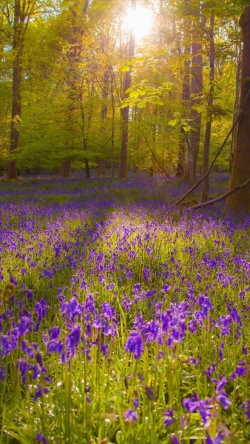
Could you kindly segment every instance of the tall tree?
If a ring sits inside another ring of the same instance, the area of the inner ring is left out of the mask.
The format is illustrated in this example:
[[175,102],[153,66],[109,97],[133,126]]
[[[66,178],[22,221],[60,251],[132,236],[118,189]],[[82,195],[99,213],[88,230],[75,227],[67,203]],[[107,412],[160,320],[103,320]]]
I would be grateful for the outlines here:
[[[121,143],[121,151],[120,162],[119,177],[124,179],[127,175],[127,165],[128,143],[129,119],[129,105],[121,109],[122,128]],[[134,57],[135,49],[135,34],[133,29],[131,26],[130,30],[129,43],[129,50],[128,55],[130,59]],[[125,73],[124,82],[124,96],[127,97],[127,91],[131,85],[131,68]],[[131,0],[131,9],[136,9],[136,0]]]
[[202,21],[200,15],[200,2],[198,2],[197,15],[193,20],[192,35],[192,65],[191,72],[192,76],[191,87],[191,125],[190,142],[192,150],[193,160],[193,173],[192,182],[196,181],[195,180],[196,171],[199,149],[200,145],[201,125],[201,112],[198,112],[196,108],[200,102],[203,90],[203,79],[202,56],[202,46],[201,37]]
[[35,12],[37,5],[37,1],[18,0],[14,0],[14,8],[13,17],[11,17],[10,12],[11,8],[9,4],[6,4],[5,12],[13,29],[12,34],[13,66],[12,67],[12,114],[10,136],[10,150],[11,158],[8,165],[8,179],[16,179],[17,175],[15,155],[18,147],[21,116],[21,98],[22,62],[25,36],[29,22]]
[[[207,118],[205,131],[204,146],[203,159],[202,172],[204,176],[209,168],[210,140],[211,136],[212,120],[213,111],[214,93],[214,89],[215,67],[214,68],[215,60],[215,54],[214,31],[214,12],[212,11],[210,18],[209,41],[209,56],[210,62],[209,85],[209,89],[207,101]],[[205,202],[208,198],[209,194],[209,176],[204,180],[201,195],[201,202]]]
[[[232,173],[230,183],[230,190],[234,189],[237,186],[250,178],[250,150],[249,146],[250,134],[250,58],[250,6],[247,6],[240,18],[240,24],[242,31],[243,44],[242,57],[242,67],[241,90],[240,107],[242,114],[238,124],[236,144],[234,155]],[[250,213],[250,183],[245,187],[240,189],[230,196],[228,197],[227,202],[232,209],[236,210],[241,207]]]

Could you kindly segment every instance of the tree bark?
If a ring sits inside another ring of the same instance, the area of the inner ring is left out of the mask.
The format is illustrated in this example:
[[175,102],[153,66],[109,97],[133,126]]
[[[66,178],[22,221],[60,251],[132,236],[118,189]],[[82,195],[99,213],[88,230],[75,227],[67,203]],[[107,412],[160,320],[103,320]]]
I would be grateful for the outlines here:
[[[184,42],[185,46],[184,53],[184,69],[182,87],[182,102],[184,110],[184,118],[190,118],[190,95],[191,91],[190,86],[190,33],[191,21],[190,17],[186,17],[184,23]],[[179,146],[178,159],[177,170],[176,175],[180,177],[185,176],[189,176],[190,161],[192,161],[188,156],[189,154],[187,150],[185,136],[182,126],[180,127],[179,142]]]
[[90,178],[90,169],[89,165],[88,158],[85,158],[85,175],[87,180],[90,180],[91,176]]
[[[121,143],[120,167],[119,172],[119,178],[127,178],[127,162],[128,142],[129,120],[129,106],[121,109],[122,130]],[[129,45],[129,58],[134,57],[135,45],[135,36],[132,28],[130,32]],[[123,90],[125,98],[127,95],[127,91],[131,85],[131,69],[125,73],[124,86]],[[131,8],[136,8],[136,0],[131,0]]]
[[[13,42],[13,56],[12,79],[12,115],[10,135],[10,154],[14,155],[18,147],[19,137],[19,129],[21,117],[21,90],[22,68],[23,40],[23,20],[21,12],[21,7],[20,0],[15,0],[14,11],[14,19]],[[8,166],[8,179],[17,179],[16,163],[16,159],[10,159]]]
[[[242,59],[241,97],[240,102],[240,108],[244,108],[243,114],[238,124],[237,138],[230,184],[230,190],[234,189],[239,184],[246,181],[250,176],[250,147],[249,143],[250,137],[250,96],[249,92],[250,86],[250,6],[245,8],[240,20],[240,24],[242,31],[243,42]],[[240,189],[232,195],[228,197],[227,202],[230,207],[234,210],[241,208],[250,213],[250,183],[245,187]]]
[[[210,19],[210,72],[209,76],[210,84],[210,89],[208,98],[207,113],[207,120],[205,132],[204,146],[203,161],[202,171],[202,175],[205,175],[209,168],[210,143],[211,132],[212,122],[212,110],[214,98],[214,78],[215,70],[214,72],[215,55],[214,32],[214,15],[212,12]],[[201,194],[201,202],[207,202],[209,195],[209,174],[204,181]]]
[[[236,76],[235,88],[236,90],[234,106],[233,123],[236,120],[239,113],[240,93],[241,70],[241,45],[237,45],[236,50],[237,61]],[[229,165],[230,173],[232,173],[233,160],[234,156],[235,149],[236,147],[237,127],[235,127],[234,132],[233,130],[232,137],[230,151],[230,158]]]
[[203,84],[202,65],[202,57],[201,52],[202,48],[202,44],[197,42],[192,42],[192,72],[191,95],[191,124],[192,128],[190,136],[190,143],[192,148],[193,156],[193,181],[195,181],[196,171],[200,144],[201,122],[201,114],[193,107],[198,104],[199,104],[202,93]]
[[66,160],[63,164],[61,168],[61,176],[65,178],[69,178],[71,174],[71,162],[70,160]]

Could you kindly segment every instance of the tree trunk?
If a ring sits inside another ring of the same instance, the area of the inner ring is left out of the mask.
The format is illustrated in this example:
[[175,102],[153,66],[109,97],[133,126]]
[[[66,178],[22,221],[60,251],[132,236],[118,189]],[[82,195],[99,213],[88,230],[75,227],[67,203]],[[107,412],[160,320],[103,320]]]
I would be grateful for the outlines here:
[[105,176],[106,168],[106,161],[103,159],[99,159],[98,163],[97,172],[97,176],[98,178],[103,177]]
[[[190,116],[190,95],[191,91],[190,86],[190,33],[191,21],[190,17],[186,17],[184,23],[184,41],[185,45],[184,56],[184,70],[182,88],[182,102],[184,111],[183,116],[187,120]],[[179,144],[178,163],[176,176],[189,176],[190,162],[192,165],[192,153],[189,153],[186,143],[185,135],[183,131],[182,124],[180,127]]]
[[190,136],[190,143],[192,148],[193,156],[193,175],[194,173],[193,181],[195,182],[197,163],[199,151],[200,142],[201,124],[201,113],[197,112],[197,110],[193,108],[195,105],[199,104],[202,93],[203,82],[202,69],[202,54],[201,56],[202,45],[201,43],[193,42],[192,45],[192,76],[191,93],[192,97],[191,102],[191,124],[192,128]]
[[114,75],[112,70],[111,79],[111,108],[112,112],[111,129],[111,147],[110,151],[111,169],[111,177],[114,178],[115,174],[114,155],[115,135],[115,105],[114,86]]
[[[119,173],[120,178],[127,178],[127,161],[128,141],[129,119],[129,105],[121,110],[122,129],[121,144],[120,166]],[[129,47],[129,58],[134,57],[135,45],[135,36],[132,28],[130,32]],[[131,69],[125,73],[124,86],[124,96],[127,97],[127,91],[131,85]],[[131,8],[136,8],[136,0],[131,0]]]
[[90,170],[89,163],[87,158],[85,158],[85,175],[87,180],[90,180]]
[[[243,40],[242,63],[241,95],[240,104],[240,109],[244,108],[243,112],[238,124],[237,138],[230,184],[230,190],[250,178],[250,150],[249,146],[250,134],[250,92],[249,94],[250,84],[249,80],[250,78],[250,6],[245,8],[240,20],[240,24],[242,31]],[[250,213],[250,183],[245,187],[240,189],[232,195],[228,197],[227,202],[230,207],[235,210],[241,208]]]
[[[205,175],[209,167],[210,143],[211,132],[212,120],[212,110],[214,98],[214,73],[215,55],[214,32],[214,14],[212,13],[210,20],[210,72],[209,76],[210,84],[210,88],[207,107],[207,120],[205,132],[204,146],[203,161],[202,171],[202,175]],[[201,194],[201,202],[207,202],[209,195],[209,176],[207,176],[203,183]]]
[[72,161],[68,160],[64,162],[61,168],[61,175],[62,177],[69,178],[71,174],[71,162]]
[[[22,32],[22,26],[23,24],[21,14],[21,9],[20,0],[15,0],[14,13],[13,49],[12,85],[12,115],[10,137],[10,154],[14,156],[18,147],[19,135],[19,129],[21,117],[21,90],[22,68],[23,39]],[[8,179],[17,179],[16,163],[16,159],[10,159],[8,166]]]
[[[237,63],[236,74],[236,79],[235,86],[236,90],[234,106],[233,123],[234,124],[239,114],[240,91],[241,69],[241,45],[237,45],[236,50]],[[232,172],[233,161],[235,149],[236,148],[237,126],[235,126],[234,130],[233,130],[231,143],[230,152],[230,161],[229,165],[230,173]]]

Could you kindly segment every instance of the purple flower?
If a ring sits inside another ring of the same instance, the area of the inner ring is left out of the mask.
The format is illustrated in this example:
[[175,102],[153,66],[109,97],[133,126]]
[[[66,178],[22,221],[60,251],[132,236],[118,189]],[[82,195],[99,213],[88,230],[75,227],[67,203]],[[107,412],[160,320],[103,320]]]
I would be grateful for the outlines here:
[[144,385],[144,391],[146,395],[150,401],[154,401],[155,400],[155,396],[153,388],[150,386]]
[[204,371],[204,372],[211,380],[212,376],[212,373],[216,371],[216,368],[215,363],[212,363],[211,366],[208,367],[207,370]]
[[43,433],[39,432],[41,433],[38,433],[36,438],[39,444],[47,444],[47,441]]
[[134,354],[134,359],[137,359],[141,357],[144,349],[143,339],[140,333],[134,332],[132,332],[128,338],[125,345],[125,351]]
[[47,350],[50,354],[52,352],[56,353],[61,354],[63,350],[63,343],[60,341],[58,342],[54,340],[50,341],[49,341],[47,345]]
[[207,426],[209,425],[209,421],[212,413],[211,412],[213,407],[211,401],[211,399],[201,400],[196,393],[193,393],[192,397],[191,398],[187,398],[183,400],[183,406],[191,413],[195,412],[199,412],[202,418],[204,425]]
[[228,382],[227,378],[225,376],[221,376],[223,377],[219,380],[218,380],[214,378],[211,380],[216,383],[216,399],[220,402],[221,402],[225,410],[226,409],[231,405],[231,402],[228,395],[223,389]]
[[21,379],[23,384],[27,383],[26,382],[26,374],[30,367],[26,360],[22,358],[20,358],[17,362],[16,366],[20,371]]
[[126,421],[131,422],[137,421],[138,419],[138,415],[136,411],[132,409],[130,409],[126,411],[123,414],[123,415]]
[[72,332],[66,337],[66,345],[68,349],[71,353],[72,354],[74,353],[80,341],[80,326],[76,326]]
[[0,380],[2,383],[5,379],[6,375],[6,371],[4,367],[0,367]]
[[37,388],[36,392],[33,398],[34,402],[35,401],[39,398],[42,397],[43,394],[47,394],[49,391],[49,389],[45,387],[43,387],[39,384]]
[[165,426],[169,426],[174,422],[174,418],[173,411],[174,410],[168,409],[164,411],[163,416],[164,419],[163,420]]
[[223,432],[219,432],[216,436],[214,440],[211,437],[207,431],[206,434],[206,444],[221,444],[222,442],[223,437],[224,439],[225,434]]
[[246,373],[247,367],[246,362],[244,361],[239,361],[235,371],[231,376],[230,378],[233,380],[237,379],[235,378],[238,377],[244,377]]
[[171,288],[170,284],[168,283],[166,283],[163,287],[161,291],[161,292],[165,293],[169,291]]
[[138,408],[140,403],[140,402],[139,398],[134,398],[132,401],[135,407]]
[[243,354],[247,356],[248,352],[248,348],[245,344],[244,346],[243,344],[242,349]]
[[33,294],[32,290],[28,289],[27,289],[23,291],[24,292],[22,293],[27,295],[27,298],[30,302],[33,298]]
[[230,402],[228,395],[224,392],[222,392],[218,394],[216,398],[219,402],[220,401],[224,408],[225,409],[226,409],[232,404],[231,401]]
[[171,434],[171,438],[172,444],[180,444],[180,442],[176,435],[175,434]]
[[228,382],[227,378],[225,376],[221,376],[223,377],[220,380],[213,378],[212,381],[215,382],[216,386],[216,392],[221,392],[221,391]]
[[103,356],[104,356],[108,355],[109,351],[110,351],[108,345],[106,344],[102,344],[100,348],[100,350]]
[[49,335],[51,340],[55,340],[59,337],[60,333],[60,327],[57,326],[52,328],[49,331]]
[[20,319],[18,326],[17,324],[18,331],[21,337],[22,336],[26,334],[24,333],[31,331],[30,327],[31,325],[31,321],[30,317],[25,316],[21,316]]
[[146,324],[145,328],[142,332],[146,334],[146,342],[149,342],[154,341],[157,339],[159,328],[158,322],[157,322],[153,320]]
[[39,321],[40,321],[44,318],[45,318],[48,307],[49,307],[46,301],[45,301],[42,297],[35,305],[34,309],[38,317]]
[[248,400],[247,401],[242,403],[242,407],[244,411],[248,421],[249,419],[250,421],[250,399]]

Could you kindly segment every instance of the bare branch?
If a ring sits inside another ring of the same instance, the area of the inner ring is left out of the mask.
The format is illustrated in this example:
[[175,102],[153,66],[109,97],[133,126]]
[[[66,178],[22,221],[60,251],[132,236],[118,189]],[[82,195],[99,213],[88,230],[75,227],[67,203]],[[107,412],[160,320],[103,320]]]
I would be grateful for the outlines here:
[[200,203],[194,206],[192,206],[189,208],[196,209],[197,209],[205,207],[211,205],[220,201],[226,198],[240,189],[246,187],[249,183],[250,185],[250,178],[244,182],[241,184],[240,184],[228,192],[224,194],[219,196],[216,198],[203,203]]

